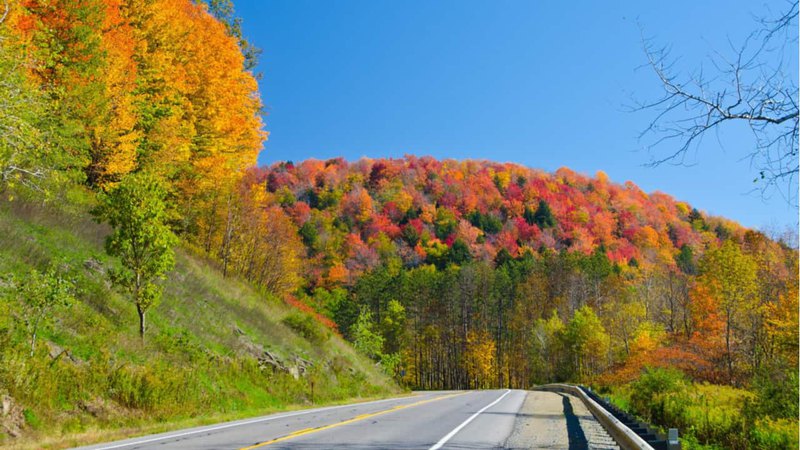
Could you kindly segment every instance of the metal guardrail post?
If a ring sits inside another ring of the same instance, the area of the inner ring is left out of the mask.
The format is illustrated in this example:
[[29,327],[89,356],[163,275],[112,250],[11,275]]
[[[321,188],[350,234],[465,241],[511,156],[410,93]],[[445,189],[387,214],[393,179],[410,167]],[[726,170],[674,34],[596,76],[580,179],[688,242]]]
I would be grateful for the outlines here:
[[668,450],[680,450],[681,447],[678,435],[678,429],[674,428],[668,429],[667,446]]

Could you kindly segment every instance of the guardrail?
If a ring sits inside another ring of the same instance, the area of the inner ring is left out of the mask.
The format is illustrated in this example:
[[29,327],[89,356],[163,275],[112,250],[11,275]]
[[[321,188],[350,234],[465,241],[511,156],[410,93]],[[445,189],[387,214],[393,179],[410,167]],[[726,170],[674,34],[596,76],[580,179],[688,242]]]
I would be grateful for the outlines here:
[[681,448],[676,429],[670,429],[668,438],[659,434],[647,424],[640,423],[628,414],[620,410],[601,398],[590,390],[579,386],[564,384],[549,384],[536,387],[534,390],[568,393],[580,399],[610,435],[620,446],[624,450],[677,450]]

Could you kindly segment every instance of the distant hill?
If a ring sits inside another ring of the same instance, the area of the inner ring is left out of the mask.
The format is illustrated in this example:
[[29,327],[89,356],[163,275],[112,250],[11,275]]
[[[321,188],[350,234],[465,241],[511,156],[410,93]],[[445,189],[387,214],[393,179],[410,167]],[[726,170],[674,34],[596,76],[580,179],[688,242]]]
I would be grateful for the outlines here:
[[562,167],[553,174],[508,163],[407,156],[399,159],[374,159],[283,162],[250,171],[244,181],[250,191],[262,192],[264,204],[279,207],[294,224],[305,248],[299,299],[335,321],[340,331],[362,351],[392,371],[399,381],[416,388],[529,387],[538,383],[566,380],[615,385],[635,380],[645,366],[676,368],[698,380],[737,385],[747,382],[771,363],[788,368],[796,358],[796,334],[797,250],[772,237],[720,217],[711,217],[661,192],[645,193],[633,183],[615,184],[602,172],[591,178]]
[[540,253],[547,250],[590,254],[600,247],[613,263],[626,266],[644,263],[676,265],[674,257],[686,246],[699,253],[709,244],[731,237],[741,237],[746,230],[736,223],[722,218],[706,216],[689,205],[660,192],[645,193],[632,182],[612,183],[602,171],[591,178],[563,168],[552,174],[514,164],[471,160],[458,161],[408,156],[400,159],[366,159],[350,162],[340,159],[277,163],[267,168],[258,169],[254,175],[273,194],[300,229],[300,233],[315,262],[310,275],[314,283],[342,280],[375,267],[387,252],[399,257],[406,266],[434,263],[443,266],[448,260],[471,259],[494,261],[500,254],[515,258],[527,252]]

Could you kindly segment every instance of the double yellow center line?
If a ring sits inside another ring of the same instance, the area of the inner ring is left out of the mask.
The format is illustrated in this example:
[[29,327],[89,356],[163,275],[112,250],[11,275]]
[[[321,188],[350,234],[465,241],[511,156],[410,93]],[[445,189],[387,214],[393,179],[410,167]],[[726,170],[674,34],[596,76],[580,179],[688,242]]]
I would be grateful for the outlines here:
[[400,405],[387,409],[371,413],[359,415],[347,420],[328,425],[318,427],[302,429],[281,437],[246,447],[241,448],[240,450],[249,450],[264,447],[268,445],[284,441],[305,435],[345,425],[381,415],[412,407],[465,394],[468,392],[461,392],[459,393],[451,394],[424,400],[409,404]]

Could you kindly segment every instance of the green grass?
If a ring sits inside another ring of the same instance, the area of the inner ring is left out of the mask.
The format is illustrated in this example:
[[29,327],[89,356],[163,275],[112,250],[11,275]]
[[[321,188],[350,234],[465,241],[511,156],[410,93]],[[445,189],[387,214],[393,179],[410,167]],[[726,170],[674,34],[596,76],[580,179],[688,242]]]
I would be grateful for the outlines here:
[[[0,424],[0,446],[55,448],[136,434],[312,405],[310,382],[314,382],[313,405],[384,396],[400,391],[387,377],[333,333],[320,331],[319,324],[298,320],[298,313],[275,297],[236,280],[223,278],[213,264],[186,247],[177,251],[177,264],[165,284],[163,301],[148,312],[148,328],[145,343],[139,339],[135,307],[111,286],[104,272],[117,263],[103,253],[102,242],[109,229],[91,221],[84,208],[70,206],[73,212],[34,204],[4,201],[0,209],[0,280],[11,274],[22,276],[32,268],[43,269],[53,260],[65,260],[78,287],[78,300],[70,307],[55,311],[50,325],[42,332],[35,356],[28,356],[27,336],[15,317],[19,309],[9,297],[0,302],[0,395],[10,395],[21,410],[23,437],[11,439]],[[256,358],[263,348],[290,363],[296,356],[314,363],[308,374],[297,379],[284,371],[259,368]],[[57,346],[70,352],[54,360],[49,353]]]

